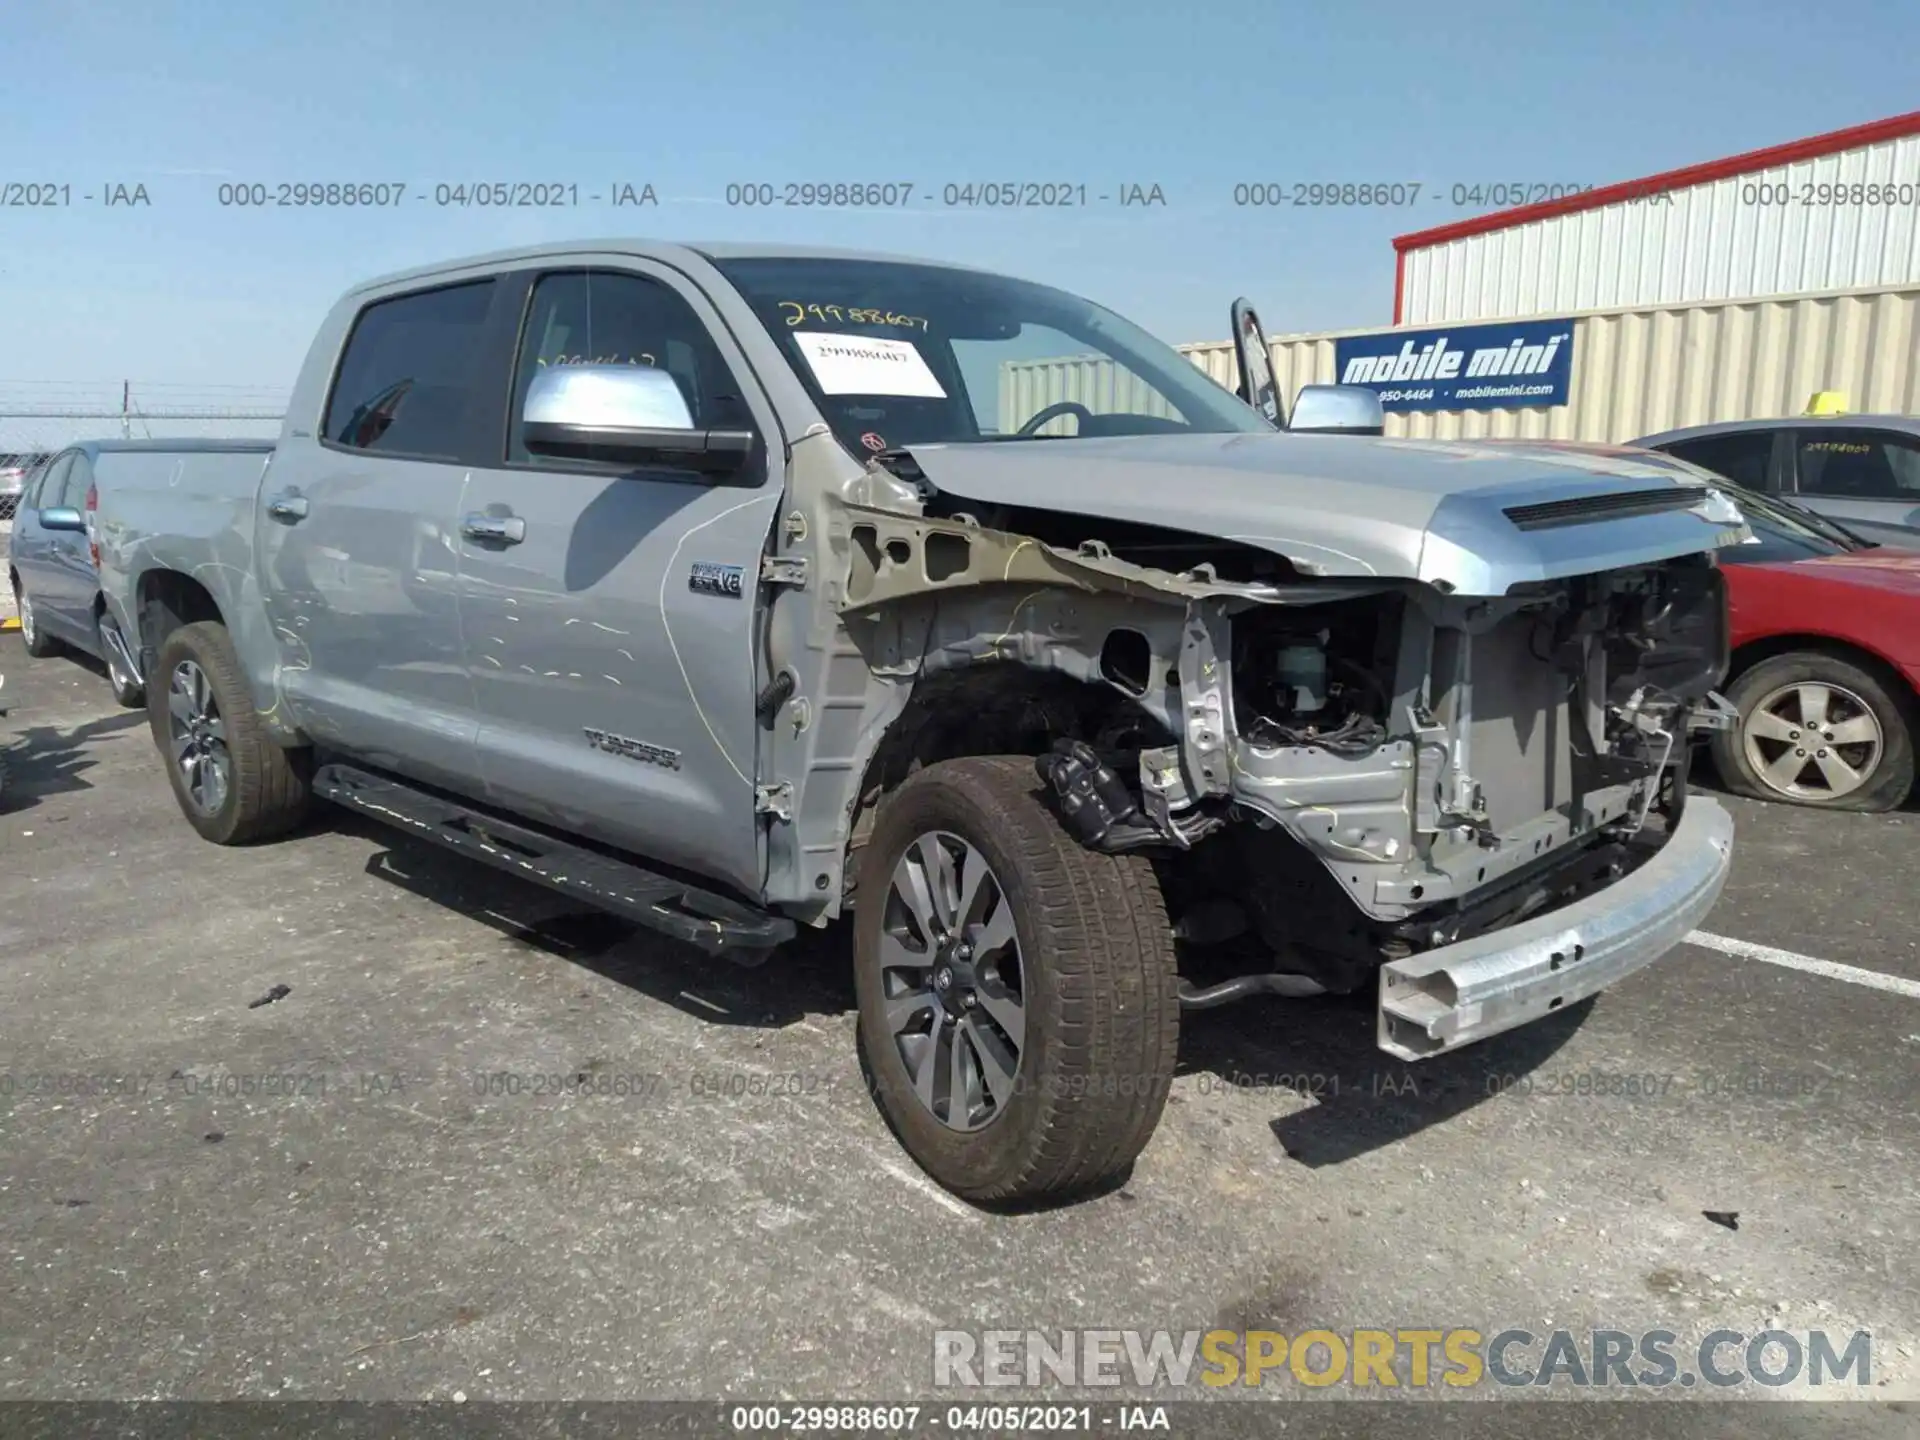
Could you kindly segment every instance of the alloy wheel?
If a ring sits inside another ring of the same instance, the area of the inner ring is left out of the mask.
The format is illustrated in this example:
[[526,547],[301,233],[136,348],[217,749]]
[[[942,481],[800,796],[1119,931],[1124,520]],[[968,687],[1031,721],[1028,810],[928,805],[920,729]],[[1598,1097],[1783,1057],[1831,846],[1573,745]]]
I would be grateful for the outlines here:
[[1852,690],[1830,682],[1798,681],[1770,692],[1755,705],[1742,722],[1742,741],[1748,766],[1760,783],[1776,793],[1797,800],[1829,801],[1843,798],[1866,785],[1880,765],[1885,743],[1881,724],[1866,701]]
[[231,760],[227,746],[225,725],[204,669],[192,660],[181,660],[170,675],[168,699],[168,723],[171,757],[180,771],[191,803],[204,814],[216,814],[223,806],[231,786]]
[[886,1024],[920,1103],[946,1126],[962,1132],[979,1130],[1005,1112],[1015,1097],[1026,1028],[1025,976],[1010,902],[983,854],[969,842],[947,831],[923,833],[906,848],[891,877],[879,948]]

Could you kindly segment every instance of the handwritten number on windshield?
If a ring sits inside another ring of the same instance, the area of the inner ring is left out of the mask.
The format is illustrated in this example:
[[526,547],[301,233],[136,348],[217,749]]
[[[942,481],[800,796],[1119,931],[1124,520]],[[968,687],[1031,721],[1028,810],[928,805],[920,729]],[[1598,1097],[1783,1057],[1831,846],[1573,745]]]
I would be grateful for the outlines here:
[[917,327],[924,333],[929,330],[929,322],[925,318],[901,314],[878,308],[842,307],[835,305],[805,304],[789,300],[776,302],[782,310],[788,327],[796,327],[806,322],[809,317],[823,323],[830,321],[911,329]]

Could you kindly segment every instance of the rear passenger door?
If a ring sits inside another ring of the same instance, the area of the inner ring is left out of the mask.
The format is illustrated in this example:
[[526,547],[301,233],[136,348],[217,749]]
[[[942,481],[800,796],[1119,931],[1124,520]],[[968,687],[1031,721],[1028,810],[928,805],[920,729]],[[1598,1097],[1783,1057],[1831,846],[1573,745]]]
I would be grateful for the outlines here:
[[1875,542],[1912,548],[1920,545],[1920,437],[1893,431],[1851,427],[1803,427],[1791,431],[1792,467],[1801,504],[1831,517]]
[[25,597],[31,602],[36,627],[61,639],[71,639],[71,622],[61,596],[61,565],[58,547],[65,534],[44,529],[39,522],[39,511],[64,506],[65,481],[77,452],[67,452],[54,456],[37,481],[24,489],[14,522],[15,532],[11,548],[11,562]]
[[472,429],[481,343],[498,289],[491,276],[373,298],[354,318],[333,377],[318,433],[285,436],[262,480],[256,531],[265,595],[281,651],[283,692],[294,719],[316,740],[402,774],[472,789],[474,708],[461,645],[457,609],[457,518],[476,439]]
[[[502,430],[492,465],[475,468],[466,491],[459,544],[461,621],[480,727],[477,744],[490,799],[518,812],[756,892],[763,883],[762,830],[754,810],[759,736],[753,708],[760,675],[759,564],[782,492],[784,448],[771,407],[706,297],[678,271],[631,257],[611,256],[565,269],[528,270],[519,277],[523,318],[513,337],[510,377],[502,387]],[[521,406],[536,373],[573,364],[647,365],[667,371],[678,384],[698,428],[753,429],[762,438],[749,469],[723,480],[662,464],[629,470],[533,455],[521,441]],[[517,539],[486,537],[504,521]],[[726,579],[693,588],[695,572]]]
[[[94,646],[93,601],[98,592],[97,572],[92,559],[90,531],[48,532],[48,577],[46,589],[47,603],[58,611],[60,622],[71,638],[91,652]],[[61,484],[58,504],[79,511],[85,520],[87,496],[93,482],[92,466],[86,451],[78,450],[70,455]]]

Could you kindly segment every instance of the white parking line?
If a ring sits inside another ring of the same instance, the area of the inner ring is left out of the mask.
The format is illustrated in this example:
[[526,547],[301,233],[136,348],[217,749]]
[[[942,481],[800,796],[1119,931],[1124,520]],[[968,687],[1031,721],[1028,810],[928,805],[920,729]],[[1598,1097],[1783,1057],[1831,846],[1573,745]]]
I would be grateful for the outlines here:
[[983,1217],[980,1213],[934,1183],[923,1175],[898,1162],[875,1156],[878,1166],[893,1178],[918,1191],[936,1203],[971,1222],[980,1223]]
[[1834,962],[1825,961],[1764,945],[1698,931],[1687,934],[1686,942],[1739,958],[1758,961],[1905,996],[1920,1000],[1920,982]]

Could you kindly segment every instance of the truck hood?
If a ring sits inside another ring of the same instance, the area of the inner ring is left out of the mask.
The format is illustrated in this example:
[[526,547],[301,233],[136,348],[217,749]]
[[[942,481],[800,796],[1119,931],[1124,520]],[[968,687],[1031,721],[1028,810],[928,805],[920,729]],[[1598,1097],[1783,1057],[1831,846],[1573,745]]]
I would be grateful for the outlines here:
[[1308,576],[1412,578],[1465,594],[1501,595],[1517,584],[1654,562],[1739,542],[1749,535],[1736,507],[1720,496],[1707,472],[1653,453],[1626,448],[1495,441],[1476,443],[1274,433],[1007,441],[911,447],[911,458],[935,489],[959,500],[1156,526],[1246,544],[1279,554]]

